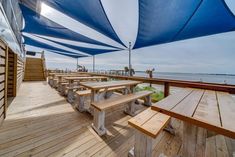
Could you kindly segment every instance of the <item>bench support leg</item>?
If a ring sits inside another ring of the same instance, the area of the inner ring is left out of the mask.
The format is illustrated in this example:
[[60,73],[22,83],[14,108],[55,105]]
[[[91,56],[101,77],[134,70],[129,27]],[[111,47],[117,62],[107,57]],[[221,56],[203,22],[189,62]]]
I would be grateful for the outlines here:
[[136,111],[135,106],[135,104],[136,106],[135,101],[131,101],[133,102],[128,103],[128,105],[125,110],[125,113],[131,116],[135,116],[136,115]]
[[183,122],[183,139],[182,144],[183,148],[182,152],[182,156],[198,157],[199,156],[204,157],[205,155],[206,133],[206,129],[201,128],[186,122]]
[[57,83],[57,80],[53,80],[52,83],[52,87],[55,88]]
[[99,136],[101,136],[105,134],[106,134],[106,129],[104,125],[105,121],[105,113],[104,111],[100,111],[95,108],[94,109],[94,117],[92,126],[95,131],[97,132]]
[[171,117],[170,121],[164,129],[166,131],[173,135],[175,135],[175,130],[172,125],[172,119]]
[[74,94],[73,89],[68,89],[68,93],[67,98],[68,102],[70,103],[74,102]]
[[49,82],[48,82],[51,87],[53,83],[53,79],[49,79]]
[[111,97],[113,93],[112,91],[106,91],[104,95],[104,98],[107,99]]
[[76,100],[75,103],[76,107],[80,112],[84,112],[85,110],[84,106],[85,102],[85,98],[86,97],[82,96],[77,95],[75,99]]
[[137,130],[135,130],[135,139],[134,148],[131,149],[128,154],[129,157],[152,157],[152,148],[153,142],[152,138],[144,134]]
[[147,106],[151,106],[152,104],[151,100],[151,96],[149,94],[148,96],[146,96],[144,105],[145,104]]
[[66,92],[66,86],[65,85],[61,85],[61,88],[60,93],[62,96],[66,95],[65,92],[66,94],[65,90]]

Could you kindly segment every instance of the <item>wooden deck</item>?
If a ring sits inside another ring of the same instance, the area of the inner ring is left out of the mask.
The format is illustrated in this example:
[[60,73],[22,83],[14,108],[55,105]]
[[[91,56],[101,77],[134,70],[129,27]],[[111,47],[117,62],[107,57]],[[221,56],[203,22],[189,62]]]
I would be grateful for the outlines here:
[[[109,133],[103,137],[98,137],[91,127],[92,118],[89,114],[81,113],[73,109],[71,105],[53,89],[45,82],[27,82],[22,84],[18,95],[12,102],[8,110],[7,118],[0,128],[0,156],[5,156],[9,157],[14,156],[37,156],[41,157],[48,156],[103,156],[121,156],[126,157],[130,148],[134,145],[134,130],[129,126],[127,122],[131,117],[123,113],[123,106],[113,113],[113,109],[106,113],[106,125]],[[167,156],[174,156],[180,153],[181,149],[181,132],[182,124],[174,118],[173,125],[176,129],[176,136],[173,136],[164,131],[157,139],[158,144],[156,146],[154,150],[154,156],[158,156],[162,153]]]

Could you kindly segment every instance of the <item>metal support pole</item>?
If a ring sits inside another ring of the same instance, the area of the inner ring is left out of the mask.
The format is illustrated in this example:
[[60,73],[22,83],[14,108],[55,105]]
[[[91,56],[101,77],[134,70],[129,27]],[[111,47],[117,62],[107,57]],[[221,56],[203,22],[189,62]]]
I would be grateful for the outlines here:
[[76,68],[78,72],[78,57],[77,59],[77,68]]
[[93,55],[93,72],[95,72],[95,55]]
[[129,42],[129,76],[132,76],[132,72],[131,59],[131,42]]

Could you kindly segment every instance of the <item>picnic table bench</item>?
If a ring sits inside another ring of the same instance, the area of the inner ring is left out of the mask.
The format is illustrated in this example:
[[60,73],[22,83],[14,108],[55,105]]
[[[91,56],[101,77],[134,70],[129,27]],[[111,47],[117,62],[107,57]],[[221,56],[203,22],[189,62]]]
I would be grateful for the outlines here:
[[[178,119],[183,121],[183,148],[182,152],[183,156],[197,157],[196,147],[200,147],[202,154],[205,152],[205,145],[207,136],[201,135],[209,131],[210,131],[235,139],[235,104],[234,100],[229,93],[222,92],[209,90],[197,89],[193,89],[189,88],[183,91],[167,97],[161,101],[155,104],[153,104],[151,108],[154,110]],[[199,136],[201,138],[195,138]]]
[[125,86],[126,88],[126,93],[133,93],[133,90],[135,86],[141,83],[140,81],[124,80],[120,80],[118,81],[99,82],[92,82],[88,83],[84,82],[85,83],[81,83],[79,84],[91,90],[91,101],[93,102],[98,101],[98,96],[99,90],[103,89],[107,90],[108,88],[112,88],[116,87]]
[[71,77],[75,76],[80,77],[87,77],[91,75],[86,74],[72,73],[60,73],[58,74],[54,74],[50,76],[48,82],[49,80],[49,84],[53,87],[58,87],[60,83],[61,81],[62,83],[63,78],[66,77]]
[[[91,90],[87,89],[88,90],[79,90],[75,92],[75,107],[81,112],[87,111],[87,109],[83,106],[87,105],[88,107],[91,105],[89,105],[91,101]],[[125,91],[124,91],[126,87],[125,86],[121,86],[119,87],[114,87],[106,89],[107,90],[103,89],[99,90],[99,100],[106,99],[110,97],[113,93],[114,92],[116,92],[121,91],[124,95]]]
[[[81,84],[80,86],[81,81],[85,82],[94,80],[97,81],[107,81],[108,78],[107,77],[97,76],[91,76],[87,77],[65,77],[64,79],[69,83],[67,87],[68,87],[67,90],[67,98],[68,102],[72,103],[73,101],[74,103],[75,97],[75,91],[80,88],[81,88]],[[63,89],[61,89],[61,93],[65,93],[66,88],[65,85]],[[76,84],[73,83],[76,82]]]
[[105,122],[105,111],[109,109],[117,106],[122,104],[126,104],[127,106],[125,113],[126,113],[132,116],[136,115],[135,102],[138,99],[142,98],[146,98],[146,102],[145,104],[149,106],[151,105],[151,101],[150,94],[152,94],[152,92],[150,91],[139,91],[141,92],[131,93],[126,95],[122,95],[117,97],[107,99],[95,102],[92,102],[91,104],[94,108],[94,115],[93,122],[92,126],[95,131],[101,136],[105,134],[106,133]]
[[170,116],[161,113],[153,110],[150,109],[152,108],[148,108],[134,117],[129,120],[128,123],[130,125],[134,128],[135,128],[135,141],[134,146],[129,152],[128,156],[131,157],[151,157],[152,155],[152,148],[155,146],[152,144],[156,143],[154,141],[164,128],[169,124],[170,120]]

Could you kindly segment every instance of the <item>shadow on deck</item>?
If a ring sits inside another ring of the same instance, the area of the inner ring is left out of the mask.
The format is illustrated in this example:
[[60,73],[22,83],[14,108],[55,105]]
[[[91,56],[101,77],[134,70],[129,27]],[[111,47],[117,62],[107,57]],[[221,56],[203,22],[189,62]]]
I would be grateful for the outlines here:
[[[19,94],[12,102],[8,110],[7,117],[0,129],[0,156],[40,156],[93,156],[127,156],[128,152],[134,144],[134,130],[129,126],[127,122],[131,117],[123,113],[123,106],[121,106],[117,109],[108,111],[106,118],[106,124],[108,131],[107,135],[100,137],[91,129],[92,117],[88,114],[84,113],[80,113],[76,110],[62,97],[53,89],[44,82],[24,82],[20,89]],[[173,126],[177,129],[175,137],[165,132],[162,133],[158,139],[158,143],[154,151],[154,156],[158,156],[163,153],[168,156],[172,156],[176,154],[180,153],[181,143],[180,138],[181,134],[179,131],[182,126],[180,122],[174,119]]]

